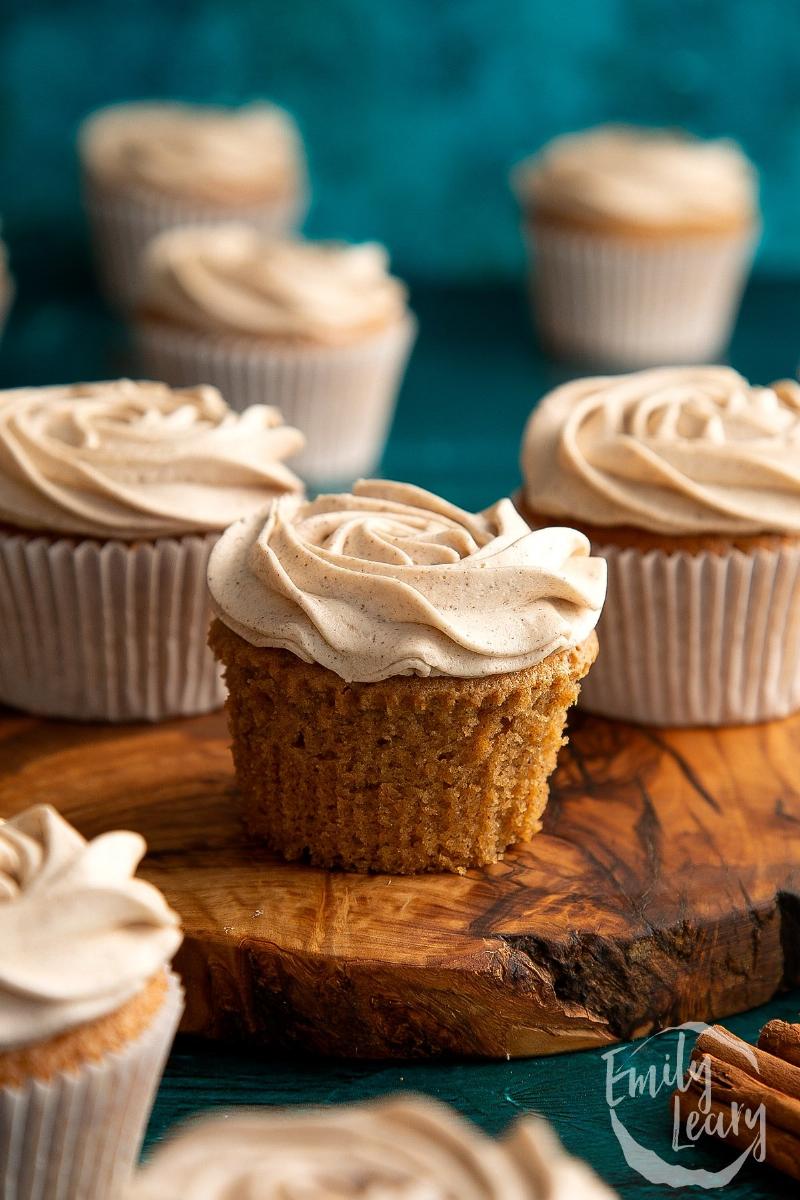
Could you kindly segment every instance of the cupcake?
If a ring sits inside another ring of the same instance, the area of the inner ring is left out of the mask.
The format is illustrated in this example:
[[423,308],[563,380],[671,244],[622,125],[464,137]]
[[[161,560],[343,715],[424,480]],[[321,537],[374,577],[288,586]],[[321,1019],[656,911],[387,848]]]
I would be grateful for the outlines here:
[[293,119],[281,109],[263,102],[232,109],[165,103],[131,103],[103,109],[86,119],[80,130],[79,150],[84,180],[85,201],[94,242],[99,277],[108,298],[128,308],[136,299],[142,251],[149,240],[162,230],[189,223],[217,223],[234,219],[245,221],[268,233],[281,233],[299,226],[307,206],[305,167],[301,142]]
[[7,250],[5,244],[0,240],[0,335],[2,333],[13,302],[14,294],[14,284],[9,267]]
[[226,530],[210,558],[209,583],[215,613],[210,643],[225,667],[234,761],[248,829],[285,858],[359,871],[411,873],[432,869],[456,871],[496,861],[509,845],[529,838],[539,829],[569,707],[598,650],[594,630],[606,590],[603,561],[588,557],[588,540],[572,529],[531,531],[507,499],[478,514],[467,513],[420,489],[396,482],[360,481],[350,494],[321,496],[309,503],[288,496]]
[[349,481],[376,468],[384,448],[400,383],[415,332],[403,285],[389,274],[386,251],[377,244],[352,245],[271,239],[241,224],[212,229],[190,228],[168,232],[151,243],[146,257],[141,305],[135,327],[145,372],[179,386],[205,380],[218,386],[237,410],[261,401],[276,405],[307,437],[306,449],[297,459],[297,470],[316,486]]
[[92,720],[156,720],[220,708],[224,694],[218,670],[206,645],[209,614],[205,578],[209,553],[220,532],[236,518],[263,508],[276,495],[300,490],[302,484],[281,461],[302,445],[302,435],[283,424],[277,411],[259,405],[235,414],[213,387],[174,391],[162,383],[111,382],[0,391],[0,702],[43,715]]
[[495,1141],[444,1104],[419,1096],[397,1096],[367,1103],[312,1110],[241,1111],[195,1121],[167,1142],[139,1173],[129,1200],[226,1200],[234,1197],[261,1200],[303,1196],[303,1200],[328,1200],[332,1197],[401,1197],[436,1200],[613,1200],[613,1194],[585,1164],[567,1155],[545,1121],[536,1117],[519,1118],[505,1137]]
[[683,133],[618,126],[608,126],[556,139],[516,169],[514,179],[533,261],[532,294],[536,324],[545,346],[567,359],[624,367],[713,360],[721,355],[728,342],[759,231],[756,176],[752,166],[735,143],[726,140],[704,141]]
[[800,708],[800,385],[791,380],[757,388],[728,367],[682,367],[574,381],[545,396],[530,417],[523,442],[521,512],[534,525],[569,519],[590,538],[594,552],[608,562],[608,598],[599,627],[602,652],[580,699],[584,707],[607,716],[656,725],[725,725],[783,717]]
[[37,806],[0,826],[0,1195],[11,1200],[110,1200],[126,1184],[139,1153],[150,1109],[183,1006],[181,987],[168,966],[181,941],[178,918],[155,888],[134,875],[146,847],[138,834],[109,832],[88,843],[49,806]]

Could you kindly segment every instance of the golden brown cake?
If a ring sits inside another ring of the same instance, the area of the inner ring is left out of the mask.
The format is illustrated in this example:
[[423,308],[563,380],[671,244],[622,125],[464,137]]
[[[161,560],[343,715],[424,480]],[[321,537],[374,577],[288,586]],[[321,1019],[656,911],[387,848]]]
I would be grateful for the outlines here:
[[597,638],[593,632],[580,646],[559,651],[538,664],[518,671],[473,679],[397,676],[373,683],[348,683],[331,670],[304,662],[285,650],[254,647],[218,620],[213,623],[209,644],[223,664],[230,695],[227,706],[238,784],[244,799],[248,828],[288,859],[307,858],[318,866],[406,874],[432,869],[458,871],[496,861],[510,845],[529,839],[539,830],[568,709],[577,699],[579,684],[597,655]]
[[562,520],[578,527],[608,564],[608,599],[598,629],[604,653],[581,695],[581,705],[603,715],[658,725],[726,725],[782,717],[800,707],[800,385],[788,379],[766,387],[753,386],[729,367],[660,368],[629,375],[574,380],[544,397],[529,419],[522,450],[523,487],[516,500],[521,513],[534,527]]
[[323,496],[311,503],[277,502],[264,516],[237,523],[222,538],[209,566],[209,584],[219,620],[212,625],[211,646],[225,668],[234,759],[248,827],[281,855],[330,867],[403,873],[440,869],[458,871],[497,860],[509,845],[530,837],[538,830],[568,710],[598,650],[593,631],[605,593],[602,565],[587,557],[587,540],[569,529],[531,532],[507,500],[480,514],[470,514],[410,485],[361,481],[351,494]]

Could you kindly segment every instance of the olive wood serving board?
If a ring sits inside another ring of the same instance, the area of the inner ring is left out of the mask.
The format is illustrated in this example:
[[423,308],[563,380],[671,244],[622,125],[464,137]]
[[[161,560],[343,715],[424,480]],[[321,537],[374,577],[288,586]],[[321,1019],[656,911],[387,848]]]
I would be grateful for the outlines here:
[[187,938],[176,962],[187,987],[186,1031],[349,1057],[418,1057],[444,1053],[501,1057],[560,1052],[625,1039],[689,1019],[713,1020],[766,1001],[780,989],[800,982],[800,718],[726,730],[652,731],[575,714],[569,745],[562,751],[542,834],[494,866],[461,877],[441,874],[412,877],[358,876],[281,863],[247,841],[241,829],[224,717],[220,714],[151,726],[85,726],[6,713],[0,720],[0,816],[10,816],[36,802],[51,802],[87,836],[122,826],[143,832],[150,848],[142,873],[164,891],[183,919]]

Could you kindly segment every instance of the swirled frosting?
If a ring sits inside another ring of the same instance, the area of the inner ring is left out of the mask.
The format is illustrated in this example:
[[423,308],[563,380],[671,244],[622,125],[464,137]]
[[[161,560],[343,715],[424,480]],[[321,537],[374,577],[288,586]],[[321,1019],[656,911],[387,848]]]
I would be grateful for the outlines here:
[[282,497],[261,514],[237,522],[218,541],[208,567],[213,606],[224,623],[253,645],[285,648],[305,661],[318,663],[349,681],[371,682],[396,675],[442,675],[462,678],[493,675],[534,665],[560,649],[580,644],[596,625],[605,595],[605,563],[589,556],[589,541],[573,529],[555,528],[532,532],[507,499],[479,514],[470,514],[419,488],[392,482],[360,481],[349,494],[319,496],[313,503]]
[[242,223],[213,227],[186,227],[166,231],[153,240],[145,256],[142,304],[145,311],[197,330],[307,340],[331,345],[399,321],[406,314],[406,289],[389,272],[385,248],[371,242],[359,245],[271,238]]
[[622,126],[604,126],[586,132],[558,137],[515,170],[515,185],[524,203],[536,212],[597,222],[629,222],[637,225],[714,227],[732,222],[747,225],[757,214],[757,183],[754,168],[736,144],[728,140],[705,141],[682,133]]
[[179,920],[155,887],[133,876],[146,847],[138,833],[110,832],[88,842],[51,807],[43,804],[0,824],[0,1051],[37,1043],[115,1011],[135,995],[170,961],[181,942]]
[[242,515],[261,508],[275,494],[298,491],[302,485],[281,460],[303,447],[304,439],[297,430],[284,425],[277,410],[257,404],[239,414],[228,407],[217,390],[207,386],[173,390],[163,383],[119,381],[0,391],[0,520],[26,529],[107,538],[135,539],[220,530]]
[[332,1109],[243,1112],[196,1122],[159,1150],[141,1173],[130,1200],[329,1200],[333,1197],[367,1200],[613,1200],[612,1194],[585,1165],[567,1156],[544,1122],[533,1118],[519,1122],[507,1150],[443,1105],[420,1097],[409,1096]]
[[267,199],[291,197],[304,187],[304,168],[301,144],[293,119],[281,108],[261,103],[231,109],[162,103],[158,104],[124,104],[100,110],[85,121],[80,136],[81,155],[89,172],[100,181],[115,187],[132,187],[169,197],[204,204],[236,207]]
[[697,366],[648,370],[627,375],[582,379],[562,386],[544,398],[530,416],[521,452],[525,497],[530,507],[551,519],[565,517],[595,525],[625,525],[665,534],[800,533],[800,384],[786,379],[769,387],[753,386],[729,367]]

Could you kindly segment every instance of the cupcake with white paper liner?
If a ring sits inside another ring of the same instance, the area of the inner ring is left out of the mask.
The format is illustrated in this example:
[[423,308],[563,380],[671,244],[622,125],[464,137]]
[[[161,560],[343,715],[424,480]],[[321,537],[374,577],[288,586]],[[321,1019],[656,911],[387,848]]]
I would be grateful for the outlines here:
[[216,385],[237,410],[259,401],[275,405],[306,435],[306,447],[296,460],[297,470],[314,485],[340,484],[373,471],[381,458],[415,331],[403,284],[389,273],[387,253],[380,245],[270,239],[241,224],[212,229],[188,228],[163,234],[151,244],[146,255],[142,296],[134,327],[145,372],[179,386],[202,380]]
[[800,384],[789,379],[764,387],[752,385],[730,367],[660,368],[624,376],[581,379],[558,388],[542,400],[529,419],[523,442],[521,512],[533,525],[567,518],[589,537],[594,551],[608,562],[608,599],[598,628],[603,650],[581,693],[581,706],[605,716],[659,726],[732,725],[784,717],[800,708]]
[[84,121],[79,134],[79,150],[83,173],[85,202],[93,239],[98,274],[107,298],[127,309],[137,300],[142,254],[147,243],[161,231],[181,225],[243,220],[267,233],[282,234],[300,227],[308,204],[304,151],[292,116],[274,105],[256,102],[237,109],[169,103],[129,103],[99,110]]
[[358,481],[351,493],[320,496],[308,503],[288,496],[226,530],[210,557],[209,584],[215,613],[209,642],[225,667],[232,749],[245,821],[250,833],[289,860],[305,858],[320,866],[406,874],[437,869],[457,872],[496,861],[511,846],[538,832],[569,709],[598,651],[594,630],[605,596],[605,563],[589,556],[588,540],[571,528],[553,528],[532,532],[507,498],[481,513],[469,513],[422,489],[387,481]]
[[523,211],[524,227],[531,259],[531,292],[535,321],[544,346],[565,359],[621,368],[717,360],[728,344],[760,230],[755,169],[732,140],[701,140],[682,132],[618,126],[603,127],[557,138],[516,168],[512,180]]
[[14,299],[14,283],[10,272],[7,249],[4,243],[0,239],[0,334],[1,336]]
[[303,445],[302,434],[284,424],[275,409],[257,405],[240,414],[230,409],[214,387],[174,390],[162,383],[117,381],[0,391],[0,703],[43,715],[88,720],[153,720],[214,710],[224,702],[224,688],[206,642],[210,617],[205,577],[210,551],[221,531],[236,518],[263,508],[275,495],[300,491],[303,485],[282,461]]
[[160,1078],[183,1008],[183,991],[169,964],[181,942],[179,920],[157,889],[134,875],[146,848],[141,836],[127,832],[106,833],[88,842],[51,807],[41,804],[0,825],[0,1195],[17,1200],[108,1200],[126,1186],[138,1156]]
[[588,1165],[566,1153],[551,1127],[540,1117],[520,1116],[504,1136],[494,1139],[446,1105],[423,1096],[401,1095],[354,1105],[341,1105],[320,1109],[287,1108],[267,1111],[242,1110],[199,1119],[174,1134],[139,1172],[127,1200],[226,1200],[233,1196],[256,1200],[302,1195],[304,1200],[371,1196],[443,1200],[614,1200],[614,1193],[601,1182]]

